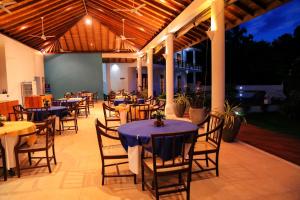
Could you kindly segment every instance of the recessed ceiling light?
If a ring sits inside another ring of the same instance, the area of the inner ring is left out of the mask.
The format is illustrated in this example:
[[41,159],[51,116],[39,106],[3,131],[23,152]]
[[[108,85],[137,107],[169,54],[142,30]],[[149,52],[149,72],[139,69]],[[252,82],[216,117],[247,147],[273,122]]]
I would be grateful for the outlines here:
[[19,30],[23,30],[29,27],[25,25],[24,25],[20,27]]
[[145,29],[141,27],[138,28],[138,29],[144,32],[145,32]]
[[92,23],[92,19],[91,18],[87,16],[85,20],[85,24],[87,25],[91,25]]
[[72,9],[73,7],[72,6],[67,8],[66,7],[65,11],[68,11]]
[[166,1],[164,0],[160,0],[161,3],[166,3]]
[[103,12],[105,11],[100,8],[98,8],[96,9],[102,12]]
[[91,43],[90,42],[90,46],[93,46],[95,44]]

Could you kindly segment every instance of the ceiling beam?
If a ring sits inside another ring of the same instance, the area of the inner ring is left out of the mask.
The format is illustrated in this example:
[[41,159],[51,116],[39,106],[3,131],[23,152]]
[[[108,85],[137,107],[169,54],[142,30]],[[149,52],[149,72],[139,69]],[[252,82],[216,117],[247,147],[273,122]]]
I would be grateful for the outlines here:
[[175,19],[150,42],[141,50],[145,53],[146,52],[148,48],[153,48],[162,42],[165,38],[167,34],[176,32],[180,29],[187,24],[197,16],[204,10],[211,6],[211,0],[194,0],[189,6],[178,15]]

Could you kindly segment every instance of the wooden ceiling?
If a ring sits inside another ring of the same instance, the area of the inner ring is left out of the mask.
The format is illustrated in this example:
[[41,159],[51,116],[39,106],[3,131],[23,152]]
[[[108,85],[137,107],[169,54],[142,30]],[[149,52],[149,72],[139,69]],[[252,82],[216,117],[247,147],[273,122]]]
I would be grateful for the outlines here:
[[[116,49],[120,49],[120,35],[122,35],[122,19],[125,19],[125,26],[124,35],[129,38],[124,44],[121,49],[131,52],[142,48],[149,42],[189,5],[194,0],[83,0],[18,0],[17,3],[6,7],[12,12],[10,14],[0,9],[0,32],[25,44],[38,50],[54,53],[75,52],[115,52]],[[231,28],[268,11],[288,1],[289,0],[226,0],[225,17],[227,29]],[[210,28],[210,9],[204,11],[189,24],[175,34],[175,50],[177,51],[200,42],[207,38],[205,32]],[[44,17],[44,25],[45,35],[52,36],[45,40],[29,35],[42,35],[41,26],[41,17]],[[116,11],[115,9],[131,9],[142,5],[144,6],[137,13],[133,12]],[[93,22],[89,25],[84,22],[88,17]],[[155,49],[158,50],[164,45],[163,43]]]

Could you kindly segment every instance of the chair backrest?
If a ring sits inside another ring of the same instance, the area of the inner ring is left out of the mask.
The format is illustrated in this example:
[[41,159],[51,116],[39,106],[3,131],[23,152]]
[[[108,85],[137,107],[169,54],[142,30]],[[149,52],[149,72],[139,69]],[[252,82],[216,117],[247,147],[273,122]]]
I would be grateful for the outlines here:
[[[49,115],[50,115],[47,107],[43,107],[39,108],[31,108],[26,110],[26,112],[35,112],[37,113],[35,114],[40,116],[35,116],[33,119],[33,121],[44,121],[48,119]],[[37,118],[39,119],[34,119]]]
[[103,147],[105,142],[103,141],[105,140],[104,138],[112,140],[120,140],[117,131],[115,129],[111,129],[102,124],[97,118],[95,121],[95,125],[97,136],[99,148],[101,154],[101,158],[103,158]]
[[218,149],[219,147],[221,142],[223,130],[224,120],[223,118],[216,115],[209,113],[201,124],[205,124],[205,128],[206,140],[207,141],[211,142],[217,145]]
[[149,104],[133,104],[129,106],[128,119],[130,121],[146,120],[150,118],[150,108]]
[[35,112],[31,111],[28,110],[23,108],[20,110],[14,110],[14,117],[15,119],[13,120],[20,121],[29,121],[33,122],[34,120],[34,113]]
[[165,109],[166,101],[164,100],[159,100],[158,103],[158,110],[163,111],[164,113]]
[[56,128],[55,127],[55,121],[56,117],[54,116],[49,117],[46,121],[47,132],[46,133],[46,146],[48,146],[48,144],[54,143],[55,135]]
[[153,134],[151,135],[152,151],[153,164],[154,172],[158,169],[166,168],[165,169],[171,168],[178,167],[178,169],[187,170],[191,169],[194,150],[194,146],[196,139],[197,132],[183,132],[173,133]]
[[106,121],[108,117],[114,115],[116,111],[114,108],[107,105],[103,102],[102,104],[103,110],[105,121]]
[[77,118],[79,111],[79,103],[75,103],[71,104],[67,107],[69,115],[71,115],[75,117],[76,118]]

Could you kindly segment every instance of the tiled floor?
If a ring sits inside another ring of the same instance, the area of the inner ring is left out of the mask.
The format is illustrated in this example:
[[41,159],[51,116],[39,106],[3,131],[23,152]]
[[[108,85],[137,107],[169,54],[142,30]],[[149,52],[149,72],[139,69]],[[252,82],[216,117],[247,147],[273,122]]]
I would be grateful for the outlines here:
[[[109,200],[148,199],[152,199],[151,195],[148,191],[142,192],[140,184],[134,185],[132,178],[112,179],[107,179],[105,187],[100,185],[100,168],[101,170],[100,158],[94,126],[94,121],[95,117],[102,118],[102,114],[100,108],[100,104],[96,104],[96,108],[92,109],[91,114],[88,118],[81,118],[79,121],[79,131],[77,135],[71,131],[56,137],[56,151],[58,163],[56,166],[52,165],[53,171],[50,175],[45,167],[31,171],[24,171],[20,179],[15,177],[9,177],[7,182],[0,181],[0,200],[7,200],[14,199],[18,200],[53,199],[86,199]],[[249,146],[239,142],[234,143],[222,143],[220,159],[220,176],[216,177],[210,174],[194,175],[191,187],[191,199],[220,199],[224,200],[229,199],[281,199],[285,200],[290,199],[300,199],[300,167],[294,165]],[[166,196],[164,199],[185,199],[185,194]]]

